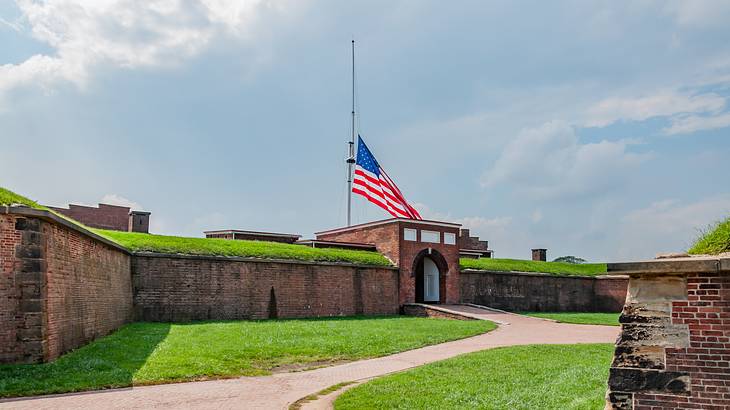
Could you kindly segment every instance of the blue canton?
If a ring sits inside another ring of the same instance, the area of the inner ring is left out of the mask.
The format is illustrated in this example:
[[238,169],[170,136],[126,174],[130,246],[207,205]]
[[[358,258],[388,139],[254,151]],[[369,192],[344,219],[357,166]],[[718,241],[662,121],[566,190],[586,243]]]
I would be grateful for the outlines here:
[[364,142],[362,138],[358,134],[358,148],[357,153],[356,164],[360,166],[366,170],[378,176],[380,175],[379,166],[378,162],[376,160]]

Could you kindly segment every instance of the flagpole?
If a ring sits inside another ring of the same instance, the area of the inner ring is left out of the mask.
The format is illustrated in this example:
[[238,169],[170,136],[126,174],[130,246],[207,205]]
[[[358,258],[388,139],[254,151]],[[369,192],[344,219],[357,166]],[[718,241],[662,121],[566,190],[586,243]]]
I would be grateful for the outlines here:
[[352,109],[351,113],[352,117],[351,136],[351,140],[348,142],[349,146],[349,154],[346,160],[348,167],[348,173],[347,177],[348,187],[347,214],[347,226],[351,226],[352,189],[352,184],[353,166],[355,162],[355,150],[354,146],[355,142],[355,70],[355,52],[354,47],[355,43],[354,38],[351,43],[352,51]]

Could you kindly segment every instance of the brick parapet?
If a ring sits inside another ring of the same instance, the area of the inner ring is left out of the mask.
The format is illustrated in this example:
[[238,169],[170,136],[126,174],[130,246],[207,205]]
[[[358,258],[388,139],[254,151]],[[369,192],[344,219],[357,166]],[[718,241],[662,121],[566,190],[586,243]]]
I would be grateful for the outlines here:
[[610,409],[649,409],[660,408],[683,409],[724,409],[730,407],[730,288],[730,260],[714,258],[688,258],[675,261],[659,261],[644,263],[610,265],[609,269],[615,272],[628,271],[631,276],[627,301],[621,316],[622,327],[610,372],[606,407]]
[[557,275],[532,272],[508,272],[467,269],[460,272],[461,303],[471,303],[509,311],[538,311],[567,312],[572,311],[617,312],[623,308],[629,276],[617,275],[587,276]]

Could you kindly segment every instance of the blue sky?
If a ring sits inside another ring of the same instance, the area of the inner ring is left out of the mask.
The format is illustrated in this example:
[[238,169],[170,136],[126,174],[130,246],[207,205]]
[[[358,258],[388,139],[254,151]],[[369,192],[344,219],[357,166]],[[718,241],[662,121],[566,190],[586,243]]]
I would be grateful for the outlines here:
[[[425,217],[460,222],[488,241],[499,257],[529,258],[531,247],[548,247],[550,257],[576,255],[592,260],[650,259],[658,252],[684,250],[702,228],[730,213],[730,1],[549,2],[417,1],[150,1],[65,0],[0,2],[0,184],[48,205],[107,202],[151,210],[155,233],[200,236],[203,230],[230,228],[291,232],[305,235],[344,224],[346,193],[344,160],[350,122],[350,39],[357,40],[358,129],[378,159]],[[356,197],[354,222],[386,218],[383,211]]]

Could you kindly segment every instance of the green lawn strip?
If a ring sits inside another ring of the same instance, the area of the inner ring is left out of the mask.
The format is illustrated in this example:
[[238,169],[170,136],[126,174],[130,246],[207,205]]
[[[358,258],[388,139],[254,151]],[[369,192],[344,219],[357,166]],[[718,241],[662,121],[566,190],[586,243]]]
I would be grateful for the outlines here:
[[378,252],[354,250],[323,248],[313,248],[300,245],[261,241],[233,240],[201,238],[194,238],[114,231],[98,229],[91,229],[96,233],[109,239],[121,245],[134,252],[151,252],[177,254],[248,257],[268,259],[280,259],[328,262],[345,262],[381,266],[391,266],[390,261]]
[[619,326],[619,319],[620,313],[595,313],[573,312],[518,312],[521,314],[542,318],[551,319],[561,323],[563,323],[597,325],[602,325]]
[[498,271],[535,272],[568,275],[594,276],[607,274],[607,267],[605,263],[597,263],[575,264],[560,262],[548,262],[525,260],[486,258],[475,259],[469,258],[460,258],[460,265],[462,269],[470,269]]
[[303,405],[309,402],[319,399],[319,397],[327,395],[344,387],[354,384],[356,382],[350,381],[336,384],[320,391],[316,393],[309,395],[296,401],[289,406],[288,410],[297,410],[301,409]]
[[689,250],[688,253],[693,254],[717,254],[726,252],[730,252],[730,216],[723,221],[717,223],[713,226],[709,227],[695,242]]
[[335,410],[368,409],[603,409],[609,367],[613,353],[614,346],[610,344],[584,344],[580,345],[537,345],[499,348],[469,354],[430,364],[408,371],[376,379],[346,391],[335,402]]
[[493,323],[485,321],[464,321],[394,316],[396,317],[357,317],[285,320],[199,322],[187,324],[150,323],[135,323],[127,325],[113,334],[67,354],[52,363],[31,365],[0,365],[0,397],[56,393],[210,378],[264,375],[279,367],[318,365],[327,362],[347,361],[382,356],[416,348],[480,334],[496,327]]

